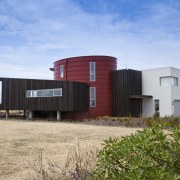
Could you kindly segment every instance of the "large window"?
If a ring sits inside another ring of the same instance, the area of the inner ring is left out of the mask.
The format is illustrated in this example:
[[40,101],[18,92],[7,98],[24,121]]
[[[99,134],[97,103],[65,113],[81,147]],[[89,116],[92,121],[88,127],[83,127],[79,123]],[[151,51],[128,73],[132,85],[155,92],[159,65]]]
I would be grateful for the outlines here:
[[169,76],[165,77],[160,77],[160,86],[178,86],[178,78],[176,77]]
[[0,81],[0,104],[2,104],[2,81]]
[[94,87],[90,87],[90,107],[95,107],[96,105],[96,88]]
[[64,65],[60,65],[60,78],[63,78],[64,76]]
[[90,62],[90,81],[96,81],[96,63],[94,62]]
[[50,89],[36,90],[27,90],[26,93],[26,97],[51,97],[58,96],[62,96],[62,88],[58,88],[60,89]]

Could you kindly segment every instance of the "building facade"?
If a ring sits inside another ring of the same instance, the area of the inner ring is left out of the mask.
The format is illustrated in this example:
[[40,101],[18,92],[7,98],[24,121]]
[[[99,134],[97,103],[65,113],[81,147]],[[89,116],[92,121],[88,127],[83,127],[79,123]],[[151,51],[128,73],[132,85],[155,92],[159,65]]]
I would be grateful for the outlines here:
[[147,117],[152,116],[155,114],[159,114],[160,117],[169,116],[180,116],[180,88],[179,84],[180,74],[180,69],[169,67],[166,68],[162,68],[147,70],[142,71],[142,93],[145,94],[149,94],[153,97],[151,98],[143,99],[142,104],[142,114]]
[[112,72],[117,69],[117,64],[116,59],[115,57],[107,56],[84,56],[80,57],[75,57],[58,60],[59,61],[54,62],[54,68],[50,69],[53,70],[54,74],[54,80],[83,82],[89,85],[89,110],[86,112],[71,112],[67,113],[67,118],[95,118],[99,116],[112,116]]
[[86,83],[67,81],[42,80],[29,79],[0,78],[0,110],[6,110],[7,117],[10,110],[23,110],[27,112],[32,119],[33,114],[39,111],[50,112],[57,112],[57,119],[61,119],[61,116],[65,118],[67,112],[81,112],[88,111],[88,105],[89,89]]
[[139,71],[130,69],[125,69],[117,70],[117,60],[115,57],[107,56],[82,56],[63,59],[54,62],[54,67],[49,69],[54,72],[54,80],[22,79],[4,78],[0,78],[0,110],[6,110],[7,117],[9,110],[23,110],[29,112],[29,117],[32,118],[34,113],[39,111],[44,112],[53,112],[57,113],[57,119],[66,118],[75,119],[96,118],[100,116],[143,116],[150,117],[155,114],[161,117],[168,116],[180,116],[180,88],[179,84],[180,74],[180,69],[169,67]]

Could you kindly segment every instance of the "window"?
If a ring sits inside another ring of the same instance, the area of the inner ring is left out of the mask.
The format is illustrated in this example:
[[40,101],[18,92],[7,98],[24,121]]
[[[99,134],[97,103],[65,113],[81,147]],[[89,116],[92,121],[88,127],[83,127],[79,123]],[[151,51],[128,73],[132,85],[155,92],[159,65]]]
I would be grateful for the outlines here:
[[160,77],[160,86],[178,86],[178,78],[176,77],[169,76],[165,77]]
[[90,81],[95,81],[96,79],[96,66],[95,68],[96,64],[95,62],[90,62]]
[[58,88],[60,89],[50,89],[36,90],[27,90],[26,93],[26,97],[51,97],[58,96],[62,96],[62,88]]
[[155,115],[159,117],[159,100],[154,100],[155,114]]
[[96,107],[96,88],[94,87],[90,87],[90,107]]
[[2,104],[2,81],[0,81],[0,104]]
[[64,76],[64,65],[60,65],[60,78],[63,78]]

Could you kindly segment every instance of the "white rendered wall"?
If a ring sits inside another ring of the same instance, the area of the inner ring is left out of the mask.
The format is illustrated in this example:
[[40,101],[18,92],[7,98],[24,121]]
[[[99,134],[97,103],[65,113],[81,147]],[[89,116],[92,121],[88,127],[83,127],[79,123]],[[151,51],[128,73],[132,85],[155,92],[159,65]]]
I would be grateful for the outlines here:
[[0,104],[2,104],[2,81],[0,81]]
[[171,69],[173,68],[161,68],[157,69],[147,70],[142,71],[142,94],[145,95],[151,95],[154,97],[150,99],[143,99],[142,104],[142,113],[143,115],[148,117],[153,116],[155,112],[154,101],[155,100],[159,100],[159,105],[160,111],[159,109],[160,115],[161,117],[165,116],[169,116],[173,114],[172,108],[173,109],[171,93],[171,86],[165,86],[167,87],[160,86],[160,77],[167,76],[171,76]]
[[179,78],[178,79],[178,86],[172,86],[171,89],[171,94],[172,108],[172,114],[174,114],[174,100],[180,100],[180,69],[172,68],[171,69],[171,76]]

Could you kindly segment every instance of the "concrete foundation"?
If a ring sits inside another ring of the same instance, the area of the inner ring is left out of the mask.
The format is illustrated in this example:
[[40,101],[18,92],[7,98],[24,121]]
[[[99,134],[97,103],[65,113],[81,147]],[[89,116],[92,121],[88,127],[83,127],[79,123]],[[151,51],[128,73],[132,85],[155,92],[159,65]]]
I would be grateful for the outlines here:
[[7,120],[9,117],[9,110],[6,110],[6,113],[5,116]]
[[33,119],[33,111],[28,111],[28,119]]
[[61,120],[61,112],[59,111],[57,111],[57,120]]

